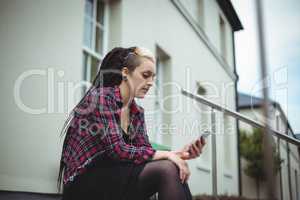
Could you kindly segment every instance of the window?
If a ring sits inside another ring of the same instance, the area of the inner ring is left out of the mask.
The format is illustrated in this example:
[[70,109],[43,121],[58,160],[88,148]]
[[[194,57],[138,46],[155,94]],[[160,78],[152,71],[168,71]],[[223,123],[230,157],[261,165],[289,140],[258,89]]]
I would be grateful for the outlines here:
[[204,26],[204,0],[180,0],[180,1],[183,5],[189,14],[196,23],[198,25],[203,28]]
[[156,142],[163,144],[163,133],[162,126],[164,123],[163,118],[163,114],[161,111],[163,107],[162,103],[163,95],[163,64],[158,56],[156,59],[156,69],[155,90],[155,97],[156,95],[155,102],[155,122],[156,126],[155,128],[156,138]]
[[83,65],[85,69],[85,73],[84,75],[86,80],[88,81],[92,81],[95,77],[97,73],[98,67],[98,65],[100,61],[101,60],[96,57],[91,55],[90,56],[87,52],[83,52]]
[[227,53],[226,50],[227,52],[226,45],[227,47],[226,40],[226,25],[224,19],[220,16],[219,17],[220,36],[220,51],[221,55],[226,62],[227,54]]
[[168,84],[171,80],[171,74],[170,56],[163,49],[156,45],[156,71],[155,86],[154,90],[155,94],[154,104],[155,108],[154,118],[156,141],[158,143],[165,145],[169,147],[172,146],[172,129],[171,122],[172,114],[168,113],[172,110],[172,101],[170,97],[171,93],[170,94],[172,85]]
[[204,0],[198,0],[198,17],[199,25],[203,27],[204,29]]
[[101,0],[85,0],[84,28],[83,41],[83,59],[84,75],[84,79],[88,81],[92,81],[96,74],[98,70],[98,65],[104,54],[106,47],[105,37],[107,34],[106,11],[106,7],[105,3]]
[[275,124],[276,122],[275,126],[275,130],[280,131],[281,131],[280,122],[280,113],[279,115],[277,112],[276,116],[275,120],[276,118]]
[[167,108],[166,102],[164,100],[166,96],[166,91],[165,84],[167,80],[167,68],[168,68],[165,58],[164,60],[160,54],[158,54],[156,58],[156,68],[155,89],[155,117],[156,131],[155,129],[156,135],[156,141],[161,144],[168,145],[170,145],[170,140],[168,137],[169,129],[168,124],[169,126],[169,121],[166,114]]

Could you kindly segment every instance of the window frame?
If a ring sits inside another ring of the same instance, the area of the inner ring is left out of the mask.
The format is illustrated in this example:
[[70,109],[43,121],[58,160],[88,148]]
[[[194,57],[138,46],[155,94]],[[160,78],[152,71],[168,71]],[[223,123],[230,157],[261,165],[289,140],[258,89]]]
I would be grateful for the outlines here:
[[221,57],[223,58],[226,63],[227,63],[227,56],[228,52],[227,54],[228,48],[227,50],[228,46],[227,41],[226,21],[220,13],[219,15],[219,33],[220,53]]
[[[86,81],[91,82],[92,80],[92,59],[96,59],[97,62],[101,62],[100,61],[104,56],[107,52],[108,41],[109,19],[109,8],[105,0],[93,0],[93,14],[92,19],[89,19],[92,23],[91,47],[86,46],[84,42],[84,34],[83,36],[82,49],[83,73],[83,79]],[[98,52],[97,53],[96,46],[96,41],[97,27],[101,30],[103,31],[102,46],[100,52],[102,51],[102,54]],[[97,5],[99,1],[102,1],[104,5],[103,24],[103,25],[98,22],[97,19]],[[85,32],[85,23],[86,17],[90,18],[88,17],[84,10],[84,18],[83,32]],[[84,3],[84,9],[86,4],[87,0],[85,0]],[[84,62],[85,60],[86,58],[86,62]],[[84,57],[87,56],[87,58]],[[97,71],[99,70],[98,68]]]
[[186,11],[190,17],[201,30],[204,30],[205,16],[205,11],[204,4],[205,4],[203,0],[194,0],[197,5],[197,8],[195,10],[191,10],[191,6],[185,4],[191,0],[187,1],[179,0],[180,3]]

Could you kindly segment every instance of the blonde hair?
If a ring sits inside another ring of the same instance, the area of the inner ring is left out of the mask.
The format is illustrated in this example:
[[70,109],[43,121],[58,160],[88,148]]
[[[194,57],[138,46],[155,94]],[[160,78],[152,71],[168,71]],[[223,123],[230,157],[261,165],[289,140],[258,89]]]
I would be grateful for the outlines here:
[[134,51],[135,54],[142,57],[149,59],[153,62],[155,63],[156,61],[154,54],[148,49],[144,47],[136,47]]

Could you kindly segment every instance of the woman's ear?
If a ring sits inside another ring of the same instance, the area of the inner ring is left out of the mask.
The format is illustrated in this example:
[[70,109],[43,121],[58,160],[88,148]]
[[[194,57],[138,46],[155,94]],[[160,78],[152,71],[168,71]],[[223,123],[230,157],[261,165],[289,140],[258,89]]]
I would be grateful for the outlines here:
[[123,67],[121,71],[123,77],[128,75],[129,73],[129,71],[127,67]]

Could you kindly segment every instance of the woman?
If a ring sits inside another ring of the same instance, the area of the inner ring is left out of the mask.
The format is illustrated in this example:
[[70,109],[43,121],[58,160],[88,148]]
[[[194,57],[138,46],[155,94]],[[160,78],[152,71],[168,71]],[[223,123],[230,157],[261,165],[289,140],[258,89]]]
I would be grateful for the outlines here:
[[118,47],[111,50],[104,58],[92,85],[81,100],[75,107],[65,125],[63,130],[66,134],[62,152],[58,184],[59,190],[61,185],[61,179],[63,179],[63,200],[90,199],[106,200],[147,199],[157,192],[160,200],[179,200],[191,199],[191,194],[187,183],[190,173],[186,160],[195,158],[199,156],[205,143],[204,139],[199,139],[179,151],[162,151],[154,150],[149,142],[145,125],[143,108],[137,105],[134,98],[143,98],[152,85],[155,74],[155,58],[149,50],[137,47],[125,48]]

